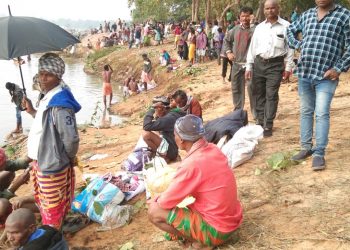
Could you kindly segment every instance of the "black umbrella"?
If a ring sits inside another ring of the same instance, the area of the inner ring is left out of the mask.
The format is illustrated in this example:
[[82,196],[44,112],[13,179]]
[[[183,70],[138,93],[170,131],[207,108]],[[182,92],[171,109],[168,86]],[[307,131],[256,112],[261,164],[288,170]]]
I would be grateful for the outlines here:
[[26,93],[21,69],[20,56],[36,53],[61,50],[69,46],[80,42],[77,38],[57,25],[42,19],[32,17],[16,16],[11,16],[10,5],[9,8],[9,17],[0,17],[0,59],[11,60],[9,59],[18,58],[19,66],[24,94]]

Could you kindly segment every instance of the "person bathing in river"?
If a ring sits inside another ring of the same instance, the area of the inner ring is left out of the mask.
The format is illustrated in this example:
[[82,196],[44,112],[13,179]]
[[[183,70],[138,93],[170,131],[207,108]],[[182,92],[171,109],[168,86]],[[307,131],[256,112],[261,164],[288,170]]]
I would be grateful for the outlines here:
[[[178,119],[175,124],[175,140],[177,145],[180,150],[185,150],[187,154],[178,168],[173,180],[167,190],[159,196],[153,198],[149,201],[148,212],[150,221],[157,227],[166,232],[165,237],[168,240],[180,240],[185,243],[191,244],[194,249],[211,249],[228,241],[235,235],[235,232],[242,222],[242,208],[237,196],[237,190],[235,177],[228,164],[227,158],[216,145],[207,142],[203,137],[205,131],[201,119],[193,115],[187,115]],[[188,196],[195,197],[195,202],[182,209],[176,206]]]
[[104,107],[107,108],[106,98],[109,96],[109,106],[110,108],[113,96],[111,81],[111,76],[113,72],[113,70],[109,64],[105,65],[104,64],[104,69],[102,73],[103,83],[103,99]]

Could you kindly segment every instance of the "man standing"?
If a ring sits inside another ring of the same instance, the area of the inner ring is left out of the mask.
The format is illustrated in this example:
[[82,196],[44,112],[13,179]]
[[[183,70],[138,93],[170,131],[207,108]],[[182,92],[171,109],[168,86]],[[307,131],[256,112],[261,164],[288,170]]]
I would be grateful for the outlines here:
[[21,104],[22,104],[22,100],[24,95],[23,91],[18,85],[13,83],[7,82],[5,86],[7,90],[8,89],[11,96],[11,100],[16,106],[16,129],[11,133],[20,133],[23,131],[22,126],[22,122],[21,111],[23,111],[24,110]]
[[71,203],[74,196],[74,187],[75,183],[74,164],[79,145],[79,138],[75,115],[81,108],[68,88],[62,85],[62,77],[65,71],[65,63],[57,54],[51,53],[47,53],[39,58],[39,67],[38,72],[41,90],[46,95],[41,99],[37,110],[34,109],[32,103],[27,99],[24,100],[26,111],[35,118],[28,136],[28,157],[33,160],[33,172],[34,194],[35,200],[40,210],[43,225],[49,225],[59,230],[64,219],[70,209]]
[[[292,23],[287,32],[290,46],[297,49],[301,48],[301,55],[299,60],[297,69],[298,81],[298,89],[300,100],[300,129],[301,151],[291,159],[296,160],[301,160],[313,155],[312,166],[313,170],[323,170],[325,167],[325,150],[328,143],[328,137],[330,122],[330,107],[339,79],[340,72],[346,72],[350,66],[350,11],[342,6],[336,5],[334,0],[316,0],[317,7],[310,9],[301,15],[299,19]],[[316,119],[315,134],[316,145],[312,149],[313,123],[315,114]],[[298,32],[302,32],[302,40],[298,40],[297,36]]]
[[253,97],[256,103],[257,124],[264,127],[264,137],[272,136],[273,122],[276,116],[279,98],[278,93],[282,78],[288,80],[293,63],[293,50],[288,47],[286,36],[286,32],[289,22],[279,17],[279,5],[277,0],[266,0],[264,4],[264,13],[267,19],[256,26],[249,48],[247,55],[247,60],[245,78],[249,81],[252,77]]
[[[244,109],[245,99],[245,68],[247,53],[251,39],[253,34],[254,28],[250,28],[250,17],[253,13],[252,8],[248,7],[243,7],[240,11],[240,25],[235,26],[232,30],[229,31],[224,40],[224,46],[223,50],[226,54],[228,59],[233,62],[232,66],[231,81],[234,110],[240,109]],[[254,119],[256,119],[255,104],[254,100],[252,96],[252,87],[251,82],[249,79],[247,82],[247,87],[252,115]]]
[[106,99],[108,95],[109,97],[109,107],[111,106],[112,98],[113,98],[113,94],[111,82],[111,76],[113,72],[113,70],[109,64],[105,65],[104,64],[104,69],[102,73],[103,83],[103,97],[104,107],[107,108],[107,104]]

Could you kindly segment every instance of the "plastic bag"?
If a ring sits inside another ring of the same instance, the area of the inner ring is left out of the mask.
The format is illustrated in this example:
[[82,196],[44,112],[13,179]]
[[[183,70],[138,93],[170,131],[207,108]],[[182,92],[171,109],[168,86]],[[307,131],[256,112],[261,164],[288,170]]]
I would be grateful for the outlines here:
[[123,200],[125,196],[120,190],[119,188],[109,182],[110,180],[111,174],[108,174],[103,177],[99,177],[94,179],[80,194],[76,196],[72,204],[72,210],[86,215],[93,221],[101,223],[101,219],[104,209],[106,205],[112,202],[116,204],[120,204]]
[[138,148],[134,150],[122,164],[122,168],[128,171],[134,172],[135,171],[141,171],[143,168],[144,162],[148,160],[150,156],[151,152],[147,149],[149,148]]
[[151,198],[152,197],[165,191],[168,187],[175,175],[176,171],[177,170],[173,168],[168,166],[168,165],[162,157],[156,156],[152,161],[146,164],[147,168],[144,169],[144,173],[146,184],[146,189],[150,194]]
[[226,143],[222,148],[222,152],[227,156],[229,164],[232,168],[236,167],[242,164],[252,158],[255,147],[258,143],[258,140],[263,138],[263,128],[258,125],[251,125],[240,128],[234,135],[233,138]]
[[102,226],[97,230],[100,231],[104,231],[113,229],[121,227],[130,222],[133,212],[133,206],[129,205],[125,205],[121,206],[118,203],[112,202],[108,204],[107,204],[103,212],[101,219]]

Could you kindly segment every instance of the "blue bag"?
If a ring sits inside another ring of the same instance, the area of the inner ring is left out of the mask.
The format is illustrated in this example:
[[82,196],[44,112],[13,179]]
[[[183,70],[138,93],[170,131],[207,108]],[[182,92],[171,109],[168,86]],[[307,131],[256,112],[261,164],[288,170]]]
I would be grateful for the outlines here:
[[72,210],[86,215],[92,220],[99,223],[103,223],[101,219],[104,209],[106,205],[113,201],[116,204],[120,204],[123,200],[125,196],[121,190],[116,186],[110,183],[112,175],[108,173],[107,175],[93,179],[89,185],[78,195],[75,198],[72,204]]

